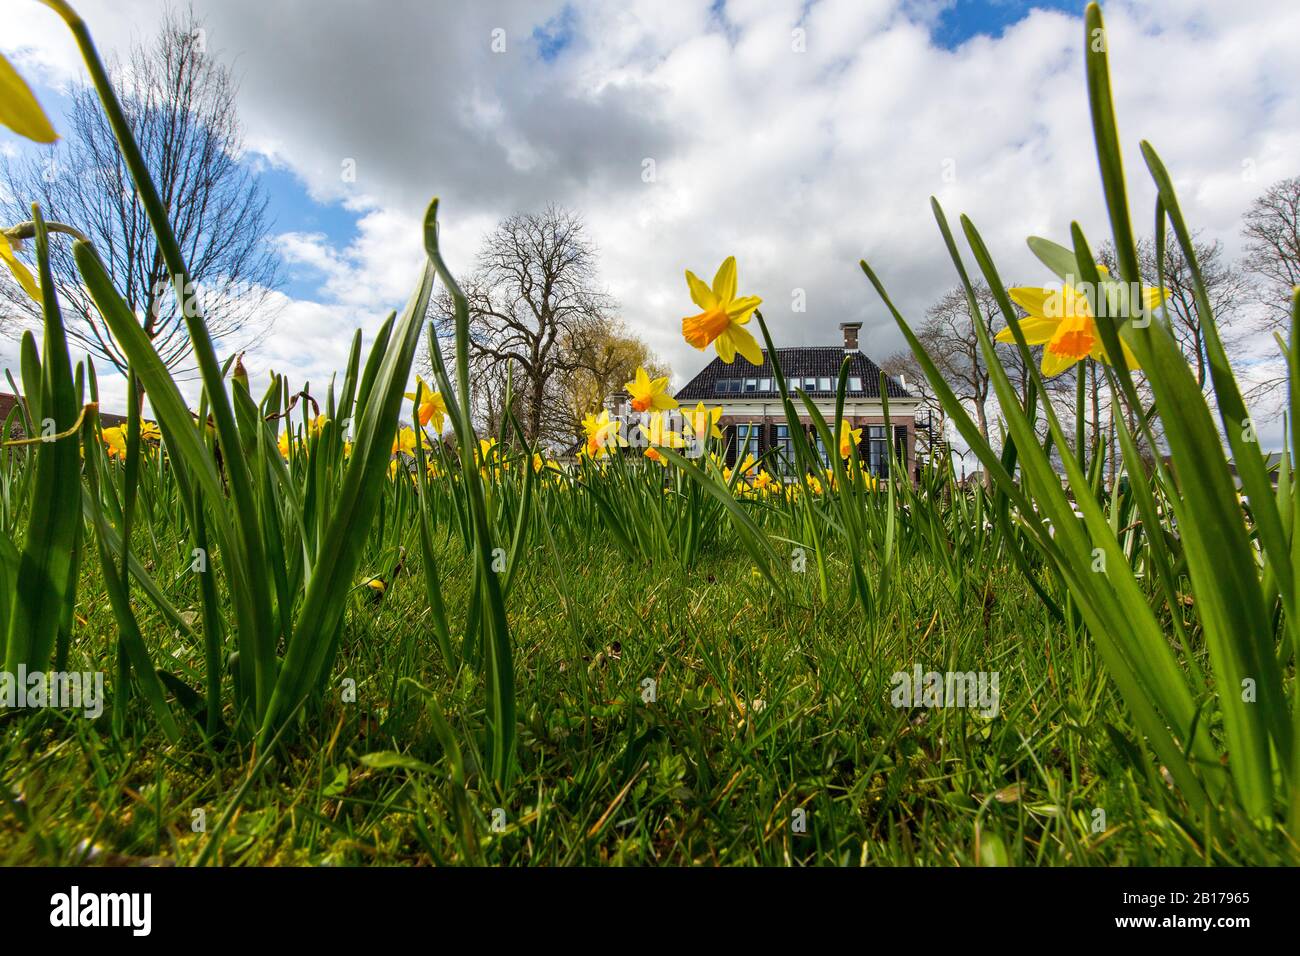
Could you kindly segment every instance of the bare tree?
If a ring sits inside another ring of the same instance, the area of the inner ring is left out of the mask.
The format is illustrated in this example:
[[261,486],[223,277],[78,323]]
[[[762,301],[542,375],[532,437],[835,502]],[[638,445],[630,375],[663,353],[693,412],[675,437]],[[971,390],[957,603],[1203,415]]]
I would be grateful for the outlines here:
[[[990,407],[996,410],[997,406],[988,369],[964,287],[957,287],[947,291],[930,307],[917,335],[929,353],[937,369],[957,397],[972,408],[981,436],[990,439]],[[1030,376],[1018,350],[1013,344],[999,343],[995,347],[996,353],[1022,403],[1027,399]],[[979,318],[991,338],[1005,326],[1006,322],[996,297],[986,284],[978,283],[973,287]],[[1052,391],[1061,390],[1073,380],[1069,372],[1047,382]]]
[[1270,328],[1285,328],[1289,322],[1290,300],[1293,288],[1300,284],[1300,176],[1276,182],[1250,206],[1244,217],[1243,233],[1247,241],[1243,266],[1261,280],[1263,299],[1270,312]]
[[[1205,344],[1205,319],[1197,306],[1192,271],[1180,245],[1172,234],[1166,234],[1163,263],[1159,261],[1155,240],[1149,237],[1138,240],[1137,247],[1141,283],[1155,288],[1160,280],[1160,268],[1163,264],[1165,287],[1168,295],[1164,306],[1169,328],[1203,389],[1210,387],[1208,355]],[[1216,326],[1227,344],[1232,342],[1240,309],[1247,299],[1250,289],[1249,279],[1240,267],[1226,258],[1220,240],[1206,241],[1193,234],[1192,246]],[[1117,276],[1117,265],[1113,244],[1107,240],[1098,250],[1098,260]]]
[[[134,46],[125,64],[111,63],[110,72],[127,120],[165,206],[194,283],[179,299],[94,87],[83,85],[71,92],[70,134],[56,152],[3,162],[8,206],[5,217],[15,222],[30,218],[30,202],[39,200],[45,217],[73,225],[91,238],[125,302],[137,313],[156,350],[170,368],[183,369],[192,349],[184,325],[184,310],[201,301],[210,334],[230,351],[246,346],[269,327],[268,296],[278,283],[278,259],[267,239],[270,227],[266,201],[252,172],[241,160],[242,133],[235,109],[236,87],[229,70],[205,49],[206,33],[191,11],[182,15],[168,11],[152,44]],[[69,325],[69,337],[93,354],[125,371],[127,360],[103,323],[82,286],[68,243],[51,243],[52,269]],[[7,280],[0,293],[5,311],[22,322],[40,320],[39,307]]]
[[[567,440],[571,435],[569,415],[554,413],[561,406],[563,379],[583,367],[572,346],[613,321],[613,302],[596,287],[596,251],[585,235],[580,217],[553,205],[540,214],[516,214],[504,219],[485,239],[475,271],[463,285],[468,303],[471,335],[470,352],[479,371],[500,366],[512,367],[518,417],[529,440]],[[444,289],[430,307],[436,328],[448,329],[452,305]]]

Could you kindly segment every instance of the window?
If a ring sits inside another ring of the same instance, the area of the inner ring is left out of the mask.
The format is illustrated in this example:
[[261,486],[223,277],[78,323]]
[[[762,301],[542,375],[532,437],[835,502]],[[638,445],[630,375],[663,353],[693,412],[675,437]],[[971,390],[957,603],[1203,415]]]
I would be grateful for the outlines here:
[[849,391],[858,392],[862,391],[862,378],[855,376],[851,376],[849,379]]
[[750,378],[744,381],[744,392],[753,392],[757,390],[757,379]]
[[791,435],[787,424],[778,424],[774,426],[775,430],[774,446],[777,458],[775,466],[781,474],[790,474],[793,470],[794,455]]
[[831,379],[828,377],[822,377],[818,379],[818,389],[821,391],[831,391]]
[[757,459],[759,455],[759,439],[761,423],[740,423],[736,425],[736,455],[735,460],[737,465],[742,464],[747,455]]
[[888,462],[889,457],[885,426],[881,425],[872,425],[867,428],[868,447],[867,462],[868,471],[873,475],[880,477],[888,476]]
[[813,391],[816,389],[817,381],[815,377],[806,377],[804,380],[804,387],[805,391]]
[[759,380],[759,391],[764,392],[768,392],[772,390],[772,380],[769,378],[763,378]]
[[823,466],[829,467],[831,460],[827,454],[827,450],[820,433],[814,427],[810,426],[810,434],[815,451]]

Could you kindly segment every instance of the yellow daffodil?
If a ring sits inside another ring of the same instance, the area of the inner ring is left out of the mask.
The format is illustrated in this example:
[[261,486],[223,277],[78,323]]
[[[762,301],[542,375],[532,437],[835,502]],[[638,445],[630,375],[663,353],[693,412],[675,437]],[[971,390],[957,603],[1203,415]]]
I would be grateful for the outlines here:
[[416,402],[418,419],[421,427],[427,426],[432,422],[437,433],[442,434],[447,410],[444,397],[440,393],[433,390],[417,374],[417,387],[415,392],[405,394],[406,398]]
[[320,435],[325,425],[329,420],[328,416],[322,412],[309,422],[309,430],[311,435],[316,436]]
[[853,448],[860,442],[862,429],[852,429],[850,423],[847,419],[842,419],[840,428],[839,451],[842,459],[850,458]]
[[723,439],[723,434],[717,424],[720,419],[723,410],[721,406],[716,406],[711,409],[705,407],[702,401],[697,404],[694,410],[684,413],[686,426],[695,436],[703,438],[712,437],[716,439]]
[[685,340],[697,349],[703,350],[712,343],[724,363],[731,364],[737,352],[753,365],[761,365],[763,360],[762,351],[751,333],[744,328],[762,300],[754,296],[737,297],[737,271],[734,256],[726,259],[719,268],[710,287],[687,269],[686,276],[691,298],[704,312],[683,319],[682,327]]
[[109,458],[126,459],[127,444],[126,427],[121,425],[103,429],[102,436]]
[[287,460],[289,456],[290,434],[287,429],[279,434],[278,445],[280,454]]
[[[103,439],[109,458],[125,459],[127,455],[128,424],[117,425],[102,430]],[[140,424],[140,438],[142,442],[156,442],[161,440],[161,432],[155,423],[143,420]]]
[[647,442],[647,446],[644,456],[666,467],[667,461],[656,449],[664,447],[676,449],[682,447],[684,443],[681,436],[667,428],[667,415],[661,412],[657,412],[648,415],[648,423],[643,421],[638,427]]
[[599,458],[608,453],[608,448],[612,445],[627,447],[627,441],[619,431],[619,421],[611,421],[608,409],[604,410],[598,418],[594,413],[586,415],[582,424],[587,439],[585,450],[587,457],[594,459]]
[[17,258],[9,239],[0,231],[0,257],[26,293],[37,302],[41,302],[41,293],[38,283],[26,265]]
[[678,402],[666,394],[669,380],[667,376],[651,379],[644,367],[638,367],[633,381],[628,382],[624,385],[631,397],[631,407],[638,412],[656,411],[677,408]]
[[[1082,288],[1066,283],[1061,289],[1026,287],[1008,288],[1009,297],[1029,314],[1020,323],[1027,345],[1044,345],[1041,367],[1042,374],[1049,377],[1059,375],[1077,362],[1089,357],[1109,363],[1089,300]],[[1149,312],[1162,303],[1158,288],[1141,287],[1141,297],[1144,308]],[[1136,359],[1126,343],[1121,342],[1125,360],[1130,368],[1138,368]],[[995,335],[998,342],[1015,342],[1013,334],[1009,326]],[[1103,276],[1109,275],[1105,267],[1098,265]],[[1104,279],[1098,295],[1106,292]]]
[[415,454],[417,438],[415,430],[409,427],[403,426],[399,430],[393,444],[391,454],[396,455],[400,452],[412,456]]
[[534,473],[540,473],[544,467],[545,463],[543,456],[539,453],[534,452],[532,456],[531,462]]
[[0,54],[0,124],[7,126],[18,134],[39,143],[52,143],[59,138],[29,87],[4,56]]

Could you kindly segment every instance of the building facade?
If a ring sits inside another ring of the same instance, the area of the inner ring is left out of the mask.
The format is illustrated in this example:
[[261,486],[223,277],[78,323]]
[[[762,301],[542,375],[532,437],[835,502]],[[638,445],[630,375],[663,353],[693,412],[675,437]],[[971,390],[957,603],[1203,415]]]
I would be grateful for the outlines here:
[[[836,407],[836,390],[844,357],[851,359],[843,413],[853,429],[863,429],[858,451],[864,468],[876,476],[887,476],[890,468],[889,443],[891,436],[910,476],[915,474],[915,418],[919,402],[899,379],[885,378],[890,416],[886,422],[881,394],[881,369],[857,347],[861,323],[842,323],[843,345],[778,349],[779,362],[792,397],[796,387],[805,390],[833,432]],[[702,401],[706,408],[722,407],[720,423],[726,441],[728,465],[747,456],[769,455],[769,470],[775,471],[794,460],[793,440],[766,350],[763,365],[756,367],[739,356],[729,366],[716,357],[674,396],[686,412]],[[811,444],[828,461],[827,453],[801,400],[795,399],[800,424]]]

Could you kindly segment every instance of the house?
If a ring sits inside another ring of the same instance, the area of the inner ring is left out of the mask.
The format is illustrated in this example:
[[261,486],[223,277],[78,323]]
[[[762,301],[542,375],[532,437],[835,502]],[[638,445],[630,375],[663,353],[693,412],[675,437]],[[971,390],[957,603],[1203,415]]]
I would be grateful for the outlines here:
[[[14,412],[20,401],[19,397],[11,393],[5,392],[0,392],[0,427],[7,421]],[[9,438],[25,438],[24,417],[23,412],[19,409],[13,417]],[[126,416],[101,411],[98,417],[103,428],[119,425],[124,425],[127,421]]]
[[[1273,487],[1277,487],[1282,464],[1282,454],[1277,451],[1264,455],[1265,468]],[[1243,483],[1240,477],[1236,460],[1233,458],[1228,461],[1228,467],[1235,485],[1239,492],[1243,487]]]
[[[795,387],[804,388],[833,432],[838,380],[845,355],[851,360],[843,413],[853,429],[863,429],[858,452],[864,467],[876,476],[886,476],[889,470],[888,427],[909,476],[915,473],[915,418],[919,402],[899,379],[886,379],[890,421],[886,422],[880,393],[881,369],[857,347],[861,322],[842,322],[843,345],[777,349],[779,362],[793,399]],[[766,350],[763,364],[757,368],[739,356],[729,366],[716,357],[674,396],[686,412],[702,401],[706,408],[722,407],[719,424],[725,437],[729,465],[751,453],[756,458],[772,452],[769,470],[778,471],[794,460],[793,441]],[[801,400],[794,398],[800,427],[806,430],[813,445],[826,461],[826,451]]]

